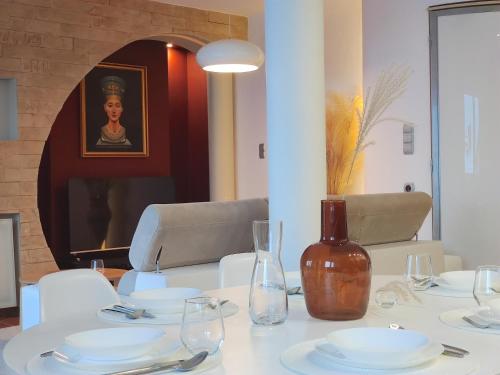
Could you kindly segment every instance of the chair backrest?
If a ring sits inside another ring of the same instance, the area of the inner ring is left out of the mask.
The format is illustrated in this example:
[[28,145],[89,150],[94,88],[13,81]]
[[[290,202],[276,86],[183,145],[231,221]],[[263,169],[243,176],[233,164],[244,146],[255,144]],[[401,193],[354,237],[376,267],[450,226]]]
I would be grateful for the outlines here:
[[256,255],[253,251],[252,253],[242,253],[229,255],[224,257],[220,260],[218,274],[218,284],[219,288],[231,287],[245,285],[250,285]]
[[159,264],[161,269],[214,262],[219,261],[223,256],[236,253],[253,251],[252,221],[256,220],[264,220],[268,218],[268,204],[266,199],[248,199],[244,200],[221,202],[204,202],[173,204],[154,204],[147,207],[142,214],[133,237],[129,254],[129,259],[135,271],[151,271],[155,269],[155,262],[160,248],[162,248]]
[[119,303],[120,300],[118,295],[108,280],[99,272],[89,269],[74,269],[52,273],[41,278],[39,282],[40,304],[40,321],[44,322],[62,319],[77,315],[95,315],[98,309],[114,303]]

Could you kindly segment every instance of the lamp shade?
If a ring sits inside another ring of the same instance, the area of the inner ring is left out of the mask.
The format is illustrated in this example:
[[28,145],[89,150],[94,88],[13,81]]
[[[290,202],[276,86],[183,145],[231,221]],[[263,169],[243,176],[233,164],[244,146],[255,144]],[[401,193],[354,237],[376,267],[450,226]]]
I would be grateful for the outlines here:
[[226,39],[210,43],[202,47],[197,53],[196,58],[198,63],[204,70],[212,72],[231,73],[235,73],[252,71],[258,69],[264,60],[264,55],[261,49],[257,46],[247,41],[236,39]]

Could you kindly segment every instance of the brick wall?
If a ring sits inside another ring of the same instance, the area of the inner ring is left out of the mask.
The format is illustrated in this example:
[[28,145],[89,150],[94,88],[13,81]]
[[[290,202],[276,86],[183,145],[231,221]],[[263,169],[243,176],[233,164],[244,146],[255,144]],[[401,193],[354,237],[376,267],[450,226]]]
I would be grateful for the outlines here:
[[227,38],[247,39],[247,19],[243,17],[154,2],[146,0],[0,0],[0,78],[16,78],[18,87],[18,113],[19,141],[0,141],[0,212],[11,212],[20,213],[21,222],[20,241],[21,273],[49,271],[57,268],[42,232],[37,205],[37,177],[41,154],[52,124],[68,95],[92,67],[116,50],[133,41],[152,37],[166,41],[169,35],[180,35],[203,42]]

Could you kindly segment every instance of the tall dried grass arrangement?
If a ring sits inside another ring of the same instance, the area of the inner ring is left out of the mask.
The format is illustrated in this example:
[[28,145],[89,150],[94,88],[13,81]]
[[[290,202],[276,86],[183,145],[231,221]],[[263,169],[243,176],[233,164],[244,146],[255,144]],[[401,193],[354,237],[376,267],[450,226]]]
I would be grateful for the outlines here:
[[[371,130],[381,122],[403,122],[398,118],[382,117],[384,113],[391,104],[405,92],[411,72],[409,67],[394,66],[381,73],[376,82],[373,91],[369,88],[363,105],[358,96],[350,101],[338,95],[332,95],[328,102],[327,115],[327,155],[328,177],[328,194],[342,194],[350,184],[353,176],[358,173],[362,162],[362,156],[365,149],[374,144],[373,140],[368,143],[367,138]],[[351,116],[354,110],[355,116]]]
[[[358,96],[351,100],[340,94],[334,93],[330,93],[327,99],[326,121],[327,157],[328,184],[327,188],[328,194],[341,194],[345,193],[349,180],[348,176],[350,172],[353,177],[362,170],[363,162],[363,157],[360,155],[353,159],[354,154],[359,131],[359,119],[357,113],[362,110],[362,98]],[[354,163],[351,170],[351,165],[354,159]]]

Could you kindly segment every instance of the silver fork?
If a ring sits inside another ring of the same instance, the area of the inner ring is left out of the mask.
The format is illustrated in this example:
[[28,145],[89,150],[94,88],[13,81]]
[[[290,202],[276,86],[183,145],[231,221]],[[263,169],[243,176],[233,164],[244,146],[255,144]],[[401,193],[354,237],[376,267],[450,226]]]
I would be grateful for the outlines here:
[[491,328],[495,328],[500,329],[500,324],[492,323],[490,323],[477,317],[473,316],[463,316],[462,319],[468,323],[476,328],[483,329]]
[[139,313],[140,311],[140,315],[137,317],[151,318],[155,318],[155,316],[144,309],[138,309],[121,305],[113,305],[113,308],[111,309],[118,310],[122,310],[127,313],[132,313],[130,314]]
[[124,315],[129,319],[134,320],[140,318],[142,315],[142,311],[129,312],[119,309],[109,308],[105,308],[100,311],[107,312],[112,312],[119,313]]

